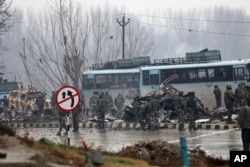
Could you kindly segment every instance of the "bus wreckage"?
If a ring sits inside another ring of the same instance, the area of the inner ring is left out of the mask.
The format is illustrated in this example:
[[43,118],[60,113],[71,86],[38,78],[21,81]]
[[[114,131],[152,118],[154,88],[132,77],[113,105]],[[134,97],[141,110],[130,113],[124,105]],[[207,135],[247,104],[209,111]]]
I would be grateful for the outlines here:
[[[124,110],[118,113],[112,109],[112,112],[106,115],[106,121],[112,122],[116,122],[120,123],[121,121],[134,123],[134,127],[136,127],[138,123],[142,129],[145,130],[149,129],[150,130],[158,130],[160,127],[160,123],[176,123],[178,120],[178,116],[176,107],[175,102],[178,96],[181,92],[174,87],[169,84],[169,82],[175,79],[178,75],[173,75],[165,80],[160,86],[158,91],[149,92],[144,96],[138,96],[134,98],[132,103],[125,106]],[[226,119],[227,113],[226,109],[222,107],[218,109],[212,111],[207,108],[205,108],[201,100],[197,97],[194,97],[198,107],[196,123],[204,123],[211,122],[215,120],[224,121],[222,120]],[[160,108],[157,112],[153,113],[148,111],[148,107],[149,101],[153,98],[157,98],[160,104]],[[184,102],[191,96],[192,92],[189,92],[182,96]],[[237,115],[238,109],[235,109],[233,118],[237,118],[234,116]],[[98,121],[98,118],[91,118],[90,121]],[[185,121],[187,124],[188,119],[186,115]],[[187,116],[189,114],[185,111],[184,111]],[[154,96],[151,95],[154,94]]]

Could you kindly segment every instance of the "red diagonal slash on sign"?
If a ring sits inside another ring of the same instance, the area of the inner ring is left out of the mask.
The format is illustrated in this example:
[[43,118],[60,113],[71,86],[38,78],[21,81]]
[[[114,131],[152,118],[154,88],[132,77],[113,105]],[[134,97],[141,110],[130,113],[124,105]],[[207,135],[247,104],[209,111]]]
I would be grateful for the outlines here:
[[[63,111],[71,112],[72,111],[76,109],[80,104],[80,95],[79,91],[75,88],[71,86],[65,86],[61,88],[57,91],[56,98],[56,103],[58,107],[59,108]],[[71,104],[67,102],[67,103],[64,102],[71,100]],[[67,91],[67,95],[66,93]],[[64,104],[62,103],[66,103]],[[68,104],[70,105],[67,105]]]

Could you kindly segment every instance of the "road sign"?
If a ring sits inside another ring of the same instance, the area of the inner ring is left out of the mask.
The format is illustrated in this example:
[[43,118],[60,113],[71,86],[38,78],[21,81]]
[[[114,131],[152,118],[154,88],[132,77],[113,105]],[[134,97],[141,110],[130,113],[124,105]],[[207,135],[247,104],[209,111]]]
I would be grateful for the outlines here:
[[56,103],[58,107],[62,110],[67,112],[71,112],[77,108],[80,104],[80,94],[78,90],[75,87],[71,86],[63,86],[57,91],[56,98]]

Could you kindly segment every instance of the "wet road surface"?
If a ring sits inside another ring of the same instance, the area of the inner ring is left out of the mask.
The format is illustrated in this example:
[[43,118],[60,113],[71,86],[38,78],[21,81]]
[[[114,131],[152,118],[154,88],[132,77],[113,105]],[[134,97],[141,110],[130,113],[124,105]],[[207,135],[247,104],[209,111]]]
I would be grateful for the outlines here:
[[181,136],[185,136],[188,144],[188,148],[192,148],[197,145],[201,145],[205,149],[207,153],[215,157],[220,157],[224,159],[229,159],[230,150],[242,150],[241,135],[240,130],[236,129],[222,130],[199,130],[195,132],[190,132],[187,130],[183,132],[180,132],[176,129],[161,129],[158,131],[148,131],[129,129],[131,130],[117,130],[107,129],[106,132],[93,128],[81,128],[79,133],[74,133],[70,131],[69,132],[68,136],[57,136],[56,134],[58,130],[57,128],[26,128],[22,129],[17,129],[17,134],[21,136],[27,135],[35,140],[38,140],[44,137],[49,139],[56,143],[61,144],[66,144],[68,141],[68,137],[71,146],[81,147],[83,140],[94,149],[98,147],[108,151],[116,152],[127,146],[133,145],[139,142],[147,142],[155,140],[160,140],[167,141],[174,144],[179,144],[179,139]]

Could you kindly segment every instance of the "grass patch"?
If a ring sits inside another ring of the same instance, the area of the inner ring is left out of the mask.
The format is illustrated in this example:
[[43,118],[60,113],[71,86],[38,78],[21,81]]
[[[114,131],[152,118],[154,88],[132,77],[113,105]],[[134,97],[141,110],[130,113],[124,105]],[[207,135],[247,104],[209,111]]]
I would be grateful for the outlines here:
[[144,166],[148,164],[145,161],[133,159],[125,157],[113,156],[104,156],[105,165],[107,163],[118,164],[129,165],[129,166],[133,165],[137,165],[136,166],[140,164],[143,166],[144,164]]

